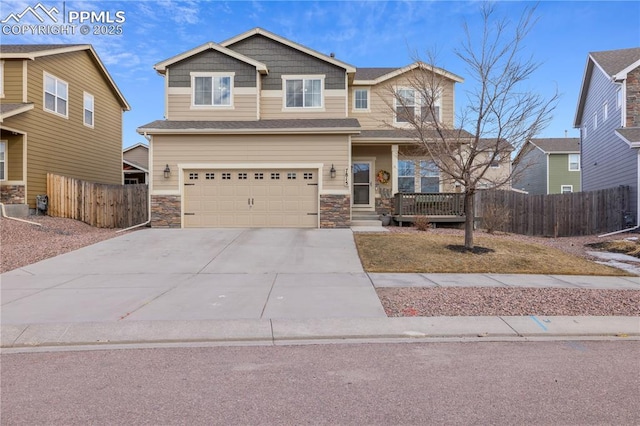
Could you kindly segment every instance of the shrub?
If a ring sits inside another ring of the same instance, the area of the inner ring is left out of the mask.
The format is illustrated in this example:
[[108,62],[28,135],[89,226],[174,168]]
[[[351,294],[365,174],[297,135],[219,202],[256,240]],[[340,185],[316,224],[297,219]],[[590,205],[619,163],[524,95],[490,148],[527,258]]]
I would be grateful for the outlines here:
[[510,209],[504,205],[493,204],[491,205],[483,206],[482,219],[483,226],[489,234],[493,234],[496,231],[505,229],[510,217]]
[[425,216],[417,216],[414,221],[414,225],[418,230],[422,231],[426,231],[430,228],[430,224],[428,218]]

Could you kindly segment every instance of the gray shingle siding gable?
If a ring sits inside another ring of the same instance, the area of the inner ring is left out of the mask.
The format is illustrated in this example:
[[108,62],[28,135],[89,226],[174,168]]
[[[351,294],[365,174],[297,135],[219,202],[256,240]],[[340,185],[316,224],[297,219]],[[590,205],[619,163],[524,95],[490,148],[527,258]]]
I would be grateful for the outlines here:
[[[620,85],[612,82],[598,67],[594,67],[585,104],[582,120],[582,127],[587,127],[586,138],[582,131],[581,151],[582,173],[582,191],[589,191],[616,187],[620,185],[627,185],[631,187],[630,202],[629,210],[633,212],[635,218],[637,207],[637,151],[631,148],[613,132],[622,125],[622,109],[616,108],[616,92]],[[608,104],[608,119],[604,121],[603,112],[603,104],[606,100]],[[598,128],[594,129],[594,114],[598,115]]]
[[530,151],[523,155],[519,163],[515,168],[513,184],[513,188],[523,190],[534,195],[547,193],[547,161],[546,154],[534,147]]
[[270,74],[262,76],[262,90],[283,90],[281,75],[325,75],[325,89],[345,89],[345,70],[341,68],[271,39],[260,35],[254,35],[231,45],[226,46],[230,49],[267,65]]
[[169,66],[169,87],[191,87],[191,81],[190,72],[234,72],[234,87],[256,87],[256,67],[214,50],[206,50]]

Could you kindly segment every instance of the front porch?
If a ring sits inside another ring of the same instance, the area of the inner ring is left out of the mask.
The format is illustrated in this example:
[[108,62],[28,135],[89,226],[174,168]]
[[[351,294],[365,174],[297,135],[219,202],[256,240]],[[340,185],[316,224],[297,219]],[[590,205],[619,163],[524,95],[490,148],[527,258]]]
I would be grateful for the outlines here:
[[414,222],[417,217],[426,217],[430,223],[459,223],[464,222],[466,218],[464,208],[464,194],[460,193],[395,193],[393,200],[394,207],[392,215],[393,219],[401,225],[405,222]]

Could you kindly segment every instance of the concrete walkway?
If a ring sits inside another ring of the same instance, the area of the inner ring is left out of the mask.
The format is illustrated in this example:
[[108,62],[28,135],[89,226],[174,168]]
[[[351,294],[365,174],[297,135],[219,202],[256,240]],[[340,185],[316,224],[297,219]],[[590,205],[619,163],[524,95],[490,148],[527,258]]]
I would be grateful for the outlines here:
[[482,339],[515,339],[569,337],[603,337],[633,339],[640,337],[640,317],[441,317],[387,318],[374,289],[378,287],[442,287],[481,286],[629,289],[640,289],[640,277],[614,277],[474,274],[367,274],[362,269],[350,230],[169,230],[147,229],[109,240],[1,275],[1,348],[30,348],[38,346],[246,342],[270,344],[312,340],[473,338]]

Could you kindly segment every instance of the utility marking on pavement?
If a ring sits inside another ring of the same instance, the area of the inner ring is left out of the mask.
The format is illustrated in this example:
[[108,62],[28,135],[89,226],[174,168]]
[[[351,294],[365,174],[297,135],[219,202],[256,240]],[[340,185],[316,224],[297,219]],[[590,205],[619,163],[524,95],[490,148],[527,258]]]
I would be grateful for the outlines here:
[[548,331],[547,327],[536,317],[536,316],[532,315],[529,317],[545,331]]

